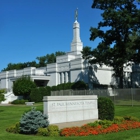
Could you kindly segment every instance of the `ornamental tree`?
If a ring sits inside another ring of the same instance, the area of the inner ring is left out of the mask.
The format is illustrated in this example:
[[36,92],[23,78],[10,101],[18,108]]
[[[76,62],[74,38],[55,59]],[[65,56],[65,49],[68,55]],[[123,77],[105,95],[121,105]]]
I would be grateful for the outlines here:
[[[139,31],[140,27],[140,10],[137,5],[138,3],[134,0],[114,0],[116,1],[108,0],[107,1],[101,0],[93,0],[92,8],[95,9],[99,9],[103,11],[101,15],[103,20],[98,23],[98,27],[95,28],[91,27],[90,30],[91,33],[90,40],[94,41],[96,38],[100,38],[101,40],[95,49],[93,49],[90,47],[85,47],[82,52],[83,54],[83,58],[88,60],[90,64],[100,64],[101,66],[104,64],[113,68],[114,72],[114,76],[120,78],[120,87],[123,88],[123,72],[124,64],[130,65],[130,62],[134,62],[139,63],[140,61],[140,36],[139,36],[134,40],[133,41],[130,37],[133,33],[133,32],[137,33]],[[105,26],[106,28],[107,26],[107,30],[103,30]]]
[[32,87],[33,88],[36,88],[36,84],[33,82],[29,76],[23,76],[19,78],[14,82],[13,87],[13,91],[16,96],[23,96],[25,100],[26,99],[29,97],[29,96],[31,92]]

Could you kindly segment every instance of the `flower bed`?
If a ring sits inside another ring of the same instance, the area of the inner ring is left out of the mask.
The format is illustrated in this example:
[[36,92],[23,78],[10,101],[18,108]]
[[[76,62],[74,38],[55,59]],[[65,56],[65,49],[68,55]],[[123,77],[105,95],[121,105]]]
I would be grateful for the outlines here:
[[87,124],[81,127],[77,127],[65,128],[61,130],[60,135],[63,136],[87,136],[92,135],[105,134],[109,133],[122,131],[127,130],[133,129],[140,128],[140,122],[137,121],[125,120],[120,123],[116,124],[114,123],[107,127],[105,127],[102,125],[95,126],[91,126]]
[[[140,120],[137,118],[131,116],[127,116],[123,117],[116,116],[113,121],[107,120],[102,120],[89,123],[84,125],[80,127],[74,127],[64,128],[60,130],[59,130],[58,126],[54,125],[50,125],[43,128],[41,127],[38,128],[34,134],[34,135],[43,136],[78,136],[82,136],[97,135],[101,134],[114,133],[122,131],[124,131],[132,129],[140,128]],[[7,128],[6,131],[13,133],[22,133],[21,129],[21,125],[19,121],[18,123]],[[30,134],[32,133],[27,133]]]

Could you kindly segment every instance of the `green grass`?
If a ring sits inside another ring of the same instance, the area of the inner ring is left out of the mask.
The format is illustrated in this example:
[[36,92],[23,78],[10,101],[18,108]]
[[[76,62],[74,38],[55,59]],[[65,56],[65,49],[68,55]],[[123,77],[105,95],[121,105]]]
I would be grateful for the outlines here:
[[[19,121],[23,113],[31,109],[31,107],[30,106],[22,105],[15,105],[13,106],[0,106],[0,140],[23,140],[27,139],[34,140],[74,140],[93,140],[119,140],[117,139],[124,140],[139,140],[140,138],[140,129],[135,129],[127,131],[117,133],[113,133],[104,135],[93,136],[81,137],[51,137],[35,136],[31,135],[33,136],[26,135],[16,134],[9,133],[5,131],[7,127],[14,124]],[[133,106],[135,107],[127,106],[115,106],[115,116],[132,116],[140,118],[140,106]],[[34,105],[37,109],[42,110],[43,108],[42,102]]]

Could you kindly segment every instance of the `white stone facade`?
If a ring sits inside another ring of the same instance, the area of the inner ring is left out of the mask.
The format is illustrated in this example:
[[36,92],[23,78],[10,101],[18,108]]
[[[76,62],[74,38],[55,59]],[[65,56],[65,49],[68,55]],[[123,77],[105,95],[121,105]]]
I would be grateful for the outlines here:
[[48,119],[50,124],[60,123],[69,122],[77,121],[90,120],[96,120],[98,119],[97,96],[98,95],[89,95],[85,96],[44,96],[43,100],[44,104],[43,106],[44,114],[46,114],[48,115]]

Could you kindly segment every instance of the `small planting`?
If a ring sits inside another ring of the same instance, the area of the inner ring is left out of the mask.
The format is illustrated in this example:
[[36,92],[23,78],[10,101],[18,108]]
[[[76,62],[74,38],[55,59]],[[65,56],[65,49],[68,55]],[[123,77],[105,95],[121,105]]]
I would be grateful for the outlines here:
[[111,122],[114,118],[114,114],[115,110],[114,109],[114,105],[111,99],[110,99],[106,97],[99,97],[98,102],[99,117],[99,119],[104,120],[111,120]]
[[133,129],[140,128],[140,122],[138,121],[130,120],[126,120],[122,119],[118,121],[120,123],[116,123],[117,118],[116,120],[115,118],[115,124],[114,121],[103,120],[94,122],[92,123],[87,124],[81,127],[75,127],[65,128],[61,130],[60,135],[63,136],[84,136],[95,135],[111,133],[116,133],[116,132],[128,130]]
[[12,100],[11,104],[26,104],[24,103],[29,101],[28,100],[20,99],[21,100],[18,99],[13,101]]
[[47,128],[38,128],[37,135],[40,136],[49,136],[49,133]]
[[49,135],[49,136],[53,137],[51,136],[59,136],[59,129],[57,125],[49,125],[47,129],[48,129]]
[[48,118],[47,116],[42,114],[42,112],[38,111],[37,112],[35,108],[32,108],[32,110],[28,112],[23,115],[20,121],[20,133],[27,134],[36,134],[38,130],[38,128],[44,128],[48,126],[49,125]]
[[6,129],[7,132],[14,133],[20,133],[20,128],[19,127],[20,125],[18,121],[16,124],[11,126]]

